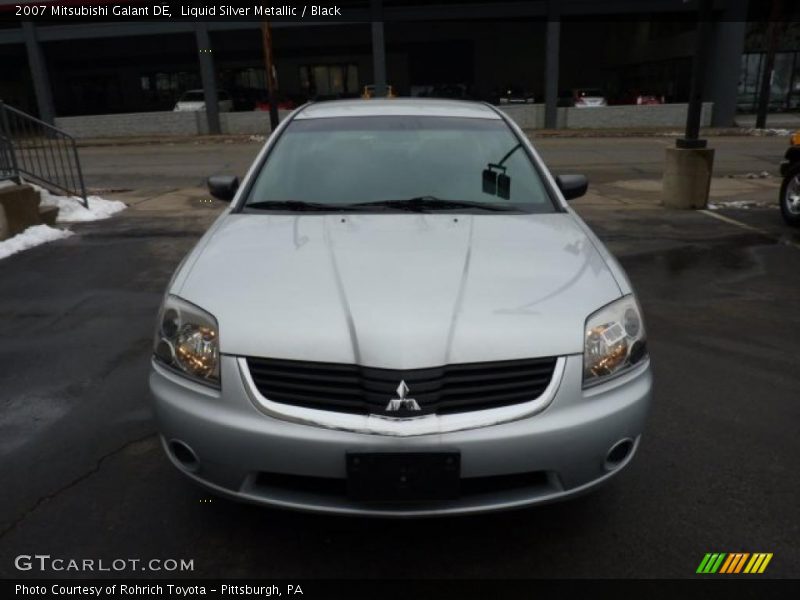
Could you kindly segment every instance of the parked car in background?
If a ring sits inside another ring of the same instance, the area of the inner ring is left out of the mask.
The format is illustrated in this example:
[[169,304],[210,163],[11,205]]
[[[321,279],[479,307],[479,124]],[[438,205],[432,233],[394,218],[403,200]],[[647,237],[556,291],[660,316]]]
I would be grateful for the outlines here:
[[[364,86],[361,97],[364,99],[370,99],[375,97],[375,84],[369,84]],[[386,84],[387,92],[385,97],[392,98],[396,97],[396,93],[392,85]]]
[[666,96],[654,93],[651,91],[642,91],[633,89],[608,98],[608,105],[657,105],[666,103]]
[[608,105],[604,92],[598,88],[577,88],[572,90],[572,106],[582,108],[589,107],[600,107]]
[[655,105],[664,104],[665,100],[663,95],[650,94],[644,93],[640,93],[636,95],[635,102],[636,105]]
[[[204,90],[200,89],[185,91],[180,97],[176,103],[173,110],[179,112],[204,111],[206,108]],[[218,104],[220,112],[229,112],[233,110],[233,101],[229,93],[225,91],[218,91]]]
[[379,98],[308,104],[292,113],[268,139],[241,185],[235,175],[209,178],[210,194],[230,204],[182,264],[169,284],[157,319],[150,382],[162,447],[178,471],[219,495],[264,505],[349,515],[434,516],[508,509],[565,499],[595,489],[623,470],[637,453],[650,403],[652,381],[643,312],[621,266],[566,201],[583,196],[589,184],[583,175],[552,175],[528,138],[508,116],[489,104],[445,99]]
[[261,88],[235,88],[230,91],[233,101],[234,106],[233,110],[238,111],[247,111],[256,110],[256,105],[260,102],[266,100],[267,96],[266,91]]
[[502,90],[498,95],[497,104],[531,104],[535,102],[535,98],[533,94],[519,86],[509,85]]
[[787,150],[780,168],[780,172],[783,178],[779,199],[780,207],[784,220],[792,226],[800,226],[800,129],[790,136],[790,146]]
[[[296,107],[296,103],[290,98],[283,95],[278,95],[277,100],[277,106],[279,110],[292,110]],[[270,111],[270,103],[268,95],[265,95],[256,100],[253,110],[258,111]]]
[[466,84],[458,83],[438,83],[440,84],[422,85],[417,85],[411,86],[410,95],[413,97],[419,97],[459,99],[467,99],[470,97],[469,88]]

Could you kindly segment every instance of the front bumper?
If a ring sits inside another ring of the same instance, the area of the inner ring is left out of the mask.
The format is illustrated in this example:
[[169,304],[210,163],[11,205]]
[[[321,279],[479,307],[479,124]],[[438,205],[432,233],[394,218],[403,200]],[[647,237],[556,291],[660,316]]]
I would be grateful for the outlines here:
[[[249,394],[234,357],[223,356],[221,370],[224,393],[191,382],[154,363],[149,377],[157,421],[166,453],[177,468],[192,479],[219,494],[245,501],[288,508],[334,513],[385,516],[424,516],[473,513],[550,502],[581,494],[606,481],[629,463],[637,448],[651,398],[652,380],[648,360],[624,376],[587,390],[582,390],[582,355],[567,356],[562,378],[552,401],[541,413],[509,422],[444,433],[403,436],[382,435],[342,430],[280,420],[258,409]],[[345,454],[349,452],[460,451],[462,481],[478,482],[475,493],[463,494],[459,499],[433,503],[376,504],[352,501],[342,491],[346,475]],[[610,461],[608,452],[622,441],[631,449]]]

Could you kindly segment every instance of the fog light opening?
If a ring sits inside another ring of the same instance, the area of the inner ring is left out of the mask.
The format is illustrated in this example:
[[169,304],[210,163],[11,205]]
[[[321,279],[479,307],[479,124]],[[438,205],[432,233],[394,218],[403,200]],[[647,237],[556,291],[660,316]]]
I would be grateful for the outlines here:
[[200,466],[199,460],[193,450],[185,443],[178,440],[172,440],[169,444],[170,451],[177,462],[187,470],[193,472],[198,470]]
[[627,438],[619,441],[611,447],[606,457],[605,464],[605,468],[609,470],[615,469],[618,467],[629,457],[634,446],[634,440]]

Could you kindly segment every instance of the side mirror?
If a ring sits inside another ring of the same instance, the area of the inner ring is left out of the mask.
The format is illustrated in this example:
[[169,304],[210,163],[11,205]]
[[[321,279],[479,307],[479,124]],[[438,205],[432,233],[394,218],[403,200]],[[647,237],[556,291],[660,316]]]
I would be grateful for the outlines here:
[[230,202],[234,197],[239,186],[239,180],[237,176],[227,175],[216,175],[208,178],[207,183],[210,194],[214,197],[225,202]]
[[571,174],[569,175],[560,175],[555,178],[558,187],[566,200],[570,200],[578,198],[586,194],[588,187],[588,179],[583,175]]

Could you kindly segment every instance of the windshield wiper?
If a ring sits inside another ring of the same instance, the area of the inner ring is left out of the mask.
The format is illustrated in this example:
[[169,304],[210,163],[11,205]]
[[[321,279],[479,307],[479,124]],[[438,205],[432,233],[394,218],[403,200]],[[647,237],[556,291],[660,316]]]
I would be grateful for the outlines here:
[[265,210],[282,210],[302,212],[305,211],[314,212],[335,212],[345,210],[351,210],[353,206],[344,204],[332,204],[294,200],[287,200],[283,201],[275,200],[259,201],[246,204],[243,208],[251,208]]
[[407,199],[387,200],[357,203],[348,206],[356,208],[367,207],[384,207],[415,212],[423,212],[427,210],[439,210],[472,209],[501,212],[506,211],[520,211],[519,207],[508,204],[488,203],[480,202],[442,199],[434,196],[419,196]]
[[244,208],[248,208],[264,210],[280,210],[300,212],[327,212],[360,211],[377,208],[392,209],[414,212],[421,212],[441,210],[472,209],[498,212],[509,211],[520,211],[519,207],[509,204],[490,203],[442,199],[434,196],[420,196],[415,198],[392,200],[385,200],[344,204],[333,204],[292,200],[278,201],[266,200],[246,204]]

